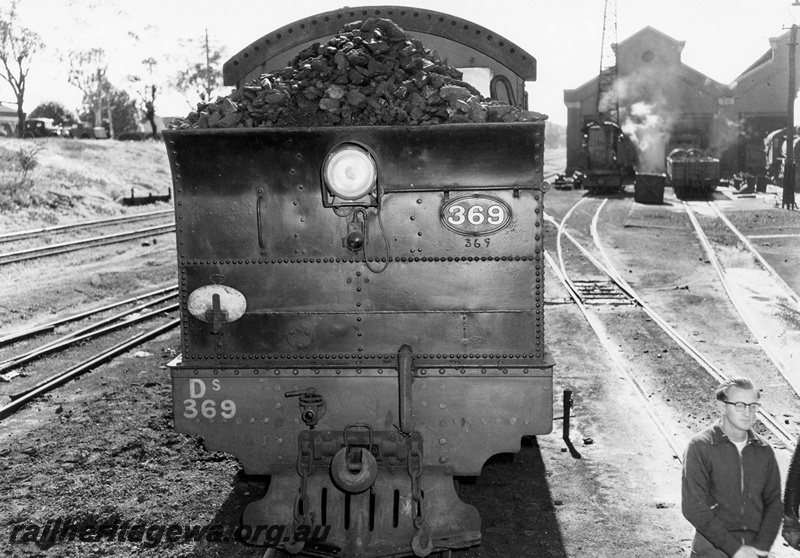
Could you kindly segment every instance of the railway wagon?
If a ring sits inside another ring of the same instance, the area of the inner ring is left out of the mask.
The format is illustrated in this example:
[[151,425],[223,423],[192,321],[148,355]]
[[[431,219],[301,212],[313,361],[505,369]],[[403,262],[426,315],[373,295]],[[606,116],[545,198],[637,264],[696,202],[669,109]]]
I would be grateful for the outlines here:
[[[171,363],[175,430],[204,438],[207,449],[235,454],[247,474],[271,476],[266,496],[248,506],[242,517],[242,538],[293,554],[348,557],[427,556],[481,543],[479,511],[457,498],[454,476],[478,476],[485,461],[494,454],[519,451],[521,438],[552,431],[553,362],[545,344],[544,307],[543,201],[547,185],[543,180],[544,121],[473,124],[276,127],[171,130],[164,132],[174,184],[181,316],[181,356]],[[343,24],[371,17],[389,18],[427,44],[431,42],[452,67],[481,67],[514,103],[525,103],[524,85],[536,60],[495,33],[451,15],[409,8],[373,7],[340,10],[307,18],[262,37],[225,65],[227,83],[240,87],[275,63],[336,33]],[[284,526],[285,537],[269,537],[276,527]]]
[[705,155],[701,149],[684,149],[678,148],[672,150],[669,154],[666,161],[666,170],[667,178],[677,198],[681,199],[690,198],[708,198],[716,188],[720,180],[720,166],[719,159]]

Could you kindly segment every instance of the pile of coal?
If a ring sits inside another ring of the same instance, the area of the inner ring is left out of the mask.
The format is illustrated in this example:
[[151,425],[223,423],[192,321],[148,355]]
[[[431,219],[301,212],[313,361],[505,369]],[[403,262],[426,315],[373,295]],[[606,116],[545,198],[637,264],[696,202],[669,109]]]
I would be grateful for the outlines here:
[[486,99],[471,85],[463,81],[461,72],[443,63],[439,57],[389,19],[372,18],[348,24],[325,44],[315,43],[300,52],[289,66],[278,72],[263,74],[256,80],[211,103],[199,103],[196,110],[170,124],[170,129],[203,128],[240,128],[352,125],[417,125],[459,123],[537,121],[547,119],[546,115]]

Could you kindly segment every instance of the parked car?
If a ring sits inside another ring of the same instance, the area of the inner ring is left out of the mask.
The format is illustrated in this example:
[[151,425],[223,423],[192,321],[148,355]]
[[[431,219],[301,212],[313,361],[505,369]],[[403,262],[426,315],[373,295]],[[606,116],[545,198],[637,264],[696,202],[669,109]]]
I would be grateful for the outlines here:
[[59,126],[55,125],[52,118],[30,118],[25,120],[23,138],[62,137],[69,137],[68,132]]
[[73,124],[69,131],[71,137],[81,139],[110,139],[109,129],[110,129],[108,122],[103,122],[103,126],[94,126],[86,122],[82,122],[75,124]]

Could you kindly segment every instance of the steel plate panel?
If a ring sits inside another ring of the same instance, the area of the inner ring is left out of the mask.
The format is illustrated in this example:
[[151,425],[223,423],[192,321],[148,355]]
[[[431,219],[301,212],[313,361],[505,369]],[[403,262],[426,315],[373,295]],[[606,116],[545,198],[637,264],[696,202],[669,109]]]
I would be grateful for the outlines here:
[[[173,372],[174,415],[176,431],[192,435],[202,435],[209,450],[230,452],[241,460],[246,474],[272,474],[273,468],[293,464],[296,459],[298,433],[308,428],[301,420],[297,400],[285,398],[286,391],[314,387],[325,399],[328,410],[316,429],[340,431],[349,424],[365,422],[377,430],[393,430],[398,421],[398,386],[396,377],[351,379],[345,382],[336,377],[302,378],[218,378],[209,370],[201,370],[197,376],[186,378]],[[452,473],[458,475],[478,475],[484,462],[493,454],[519,451],[521,436],[546,434],[552,431],[552,369],[547,377],[509,378],[449,378],[445,377],[415,378],[412,384],[413,416],[424,441],[425,465],[453,464]],[[483,441],[478,446],[474,442],[477,438]]]
[[322,264],[187,266],[182,271],[186,294],[217,282],[241,292],[246,301],[248,315],[270,312],[345,312],[462,311],[500,311],[509,312],[532,309],[543,302],[543,282],[533,279],[542,263],[533,261],[506,261],[474,262],[391,262],[383,273],[374,274],[363,264],[344,265]]
[[[542,354],[544,333],[538,325],[533,311],[514,314],[428,313],[423,321],[419,315],[398,312],[390,314],[351,314],[329,315],[323,314],[246,316],[230,324],[223,324],[220,334],[212,335],[212,325],[193,319],[188,328],[188,343],[184,348],[185,359],[214,359],[234,361],[252,358],[311,359],[317,366],[334,365],[342,359],[355,360],[384,355],[394,355],[403,343],[408,343],[419,355],[464,354],[466,358],[479,359],[481,355],[524,354],[530,359]],[[214,353],[217,342],[224,348],[218,353]]]
[[219,335],[212,335],[213,325],[184,312],[184,351],[188,358],[299,355],[318,361],[328,355],[359,355],[392,354],[405,342],[421,352],[541,353],[543,337],[543,289],[540,282],[532,282],[534,262],[407,263],[391,262],[385,273],[373,274],[363,267],[361,272],[335,265],[228,265],[214,268],[188,267],[183,272],[184,297],[219,280],[243,294],[247,304],[247,313],[234,322],[223,324]]
[[[449,235],[433,241],[442,225],[438,213],[451,195],[485,189],[505,200],[515,214],[526,217],[493,234],[507,256],[524,247],[510,245],[512,231],[532,240],[541,225],[540,217],[528,226],[528,216],[539,214],[542,176],[542,125],[535,123],[514,123],[510,124],[446,125],[423,128],[361,127],[298,131],[289,129],[227,131],[196,130],[165,133],[176,192],[177,236],[180,258],[204,261],[309,258],[354,258],[354,254],[342,246],[348,219],[323,206],[321,170],[326,154],[341,142],[356,141],[371,148],[378,165],[384,233],[393,239],[391,252],[397,255],[428,250],[431,256],[454,254],[463,243]],[[381,249],[380,224],[373,209],[368,218],[370,248]],[[384,196],[388,192],[413,192],[416,198]],[[367,251],[370,257],[386,257],[385,253]],[[531,227],[532,231],[517,231],[521,225]],[[505,152],[503,158],[495,155],[499,148]],[[426,191],[436,191],[436,196],[422,194]]]
[[[512,213],[508,223],[498,230],[485,234],[466,236],[455,231],[442,222],[442,209],[455,200],[472,196],[470,192],[460,190],[451,192],[399,193],[383,195],[381,209],[381,223],[390,243],[388,256],[394,259],[401,258],[506,258],[529,257],[541,252],[543,231],[542,218],[543,212],[542,193],[538,191],[517,191],[510,190],[494,191],[488,194],[506,204]],[[368,255],[372,257],[385,256],[379,228],[370,222],[370,246]]]

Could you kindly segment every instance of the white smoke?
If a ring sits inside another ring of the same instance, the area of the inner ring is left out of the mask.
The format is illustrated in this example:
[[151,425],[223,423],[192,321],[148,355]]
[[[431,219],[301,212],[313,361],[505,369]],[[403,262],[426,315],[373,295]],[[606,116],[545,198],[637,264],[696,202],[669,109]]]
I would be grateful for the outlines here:
[[719,158],[725,151],[737,144],[740,133],[743,123],[732,120],[720,112],[714,115],[712,125],[707,152],[708,155]]
[[622,120],[622,130],[635,146],[639,157],[637,170],[641,172],[654,173],[661,173],[666,171],[666,151],[670,138],[670,132],[675,119],[669,111],[660,111],[657,105],[641,101],[632,104]]
[[680,99],[680,77],[666,68],[646,67],[634,73],[622,76],[617,80],[612,94],[617,97],[620,107],[620,124],[623,131],[637,149],[638,159],[637,170],[641,172],[657,173],[666,171],[666,151],[674,125],[680,116],[677,99]]
[[[605,104],[615,95],[620,106],[620,124],[623,131],[637,149],[638,161],[637,170],[641,172],[665,172],[667,152],[672,136],[680,127],[682,119],[681,100],[687,85],[681,77],[680,67],[641,67],[637,72],[619,77],[609,99],[602,99]],[[719,158],[736,144],[743,128],[742,123],[726,116],[724,107],[720,106],[712,121],[707,144],[699,147],[706,147],[706,154]],[[710,81],[701,88],[707,91],[714,91],[714,86]],[[796,121],[800,121],[800,104],[796,104]]]

